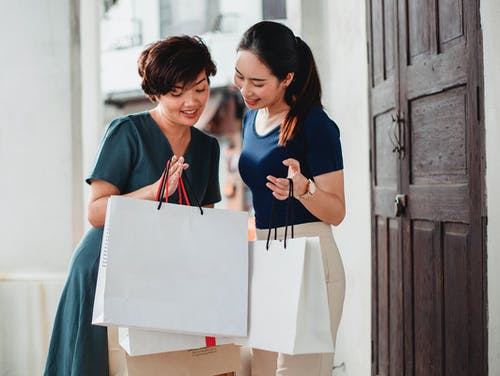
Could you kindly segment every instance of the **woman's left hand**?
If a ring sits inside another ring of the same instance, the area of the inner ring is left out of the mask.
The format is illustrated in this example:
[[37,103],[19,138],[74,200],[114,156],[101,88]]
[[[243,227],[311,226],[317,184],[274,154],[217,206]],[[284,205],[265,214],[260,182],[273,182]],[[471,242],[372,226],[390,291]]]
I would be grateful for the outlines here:
[[272,191],[275,198],[279,200],[284,200],[288,198],[289,194],[289,183],[288,179],[292,179],[294,188],[293,192],[293,196],[297,197],[305,193],[307,189],[308,180],[305,176],[301,174],[300,165],[299,161],[290,157],[282,162],[286,166],[288,166],[288,171],[287,178],[277,178],[271,175],[267,176],[267,181],[266,186]]

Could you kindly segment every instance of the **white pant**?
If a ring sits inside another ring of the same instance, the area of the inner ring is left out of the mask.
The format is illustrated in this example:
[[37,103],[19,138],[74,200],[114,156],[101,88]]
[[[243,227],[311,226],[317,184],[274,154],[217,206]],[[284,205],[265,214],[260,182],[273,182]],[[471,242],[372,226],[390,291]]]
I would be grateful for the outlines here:
[[[331,226],[321,222],[313,222],[294,226],[294,237],[319,236],[325,275],[329,305],[332,337],[334,345],[342,312],[345,292],[345,275],[342,261],[331,230]],[[318,354],[290,355],[251,348],[251,376],[332,376],[334,353]],[[268,230],[256,230],[257,240],[267,239]],[[282,239],[284,235],[284,228],[278,228],[278,239]],[[274,236],[274,229],[271,234]],[[290,234],[290,228],[287,233]]]

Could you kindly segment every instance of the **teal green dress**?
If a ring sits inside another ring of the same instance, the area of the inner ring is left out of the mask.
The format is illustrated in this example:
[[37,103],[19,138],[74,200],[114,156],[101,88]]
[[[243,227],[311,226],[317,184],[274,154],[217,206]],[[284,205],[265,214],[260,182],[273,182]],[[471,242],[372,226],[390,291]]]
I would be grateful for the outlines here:
[[[90,228],[84,236],[74,252],[65,286],[62,293],[54,323],[44,376],[108,376],[107,328],[91,325],[92,315],[103,228]],[[91,173],[86,182],[90,184],[95,179],[104,180],[118,187],[121,194],[126,194],[153,183],[159,179],[168,159],[172,157],[173,153],[168,141],[148,111],[119,118],[110,123],[100,145],[96,161]],[[191,140],[184,156],[190,167],[184,172],[191,183],[193,192],[187,187],[190,201],[194,204],[196,195],[201,205],[213,204],[221,200],[218,172],[220,150],[216,139],[191,126]],[[178,202],[177,192],[169,198],[169,202]]]

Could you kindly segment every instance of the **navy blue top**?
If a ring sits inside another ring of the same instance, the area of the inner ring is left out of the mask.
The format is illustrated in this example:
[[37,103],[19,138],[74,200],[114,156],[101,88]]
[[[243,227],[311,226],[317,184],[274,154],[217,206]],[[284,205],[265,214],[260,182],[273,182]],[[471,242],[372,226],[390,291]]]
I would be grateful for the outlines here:
[[[268,229],[271,205],[274,198],[270,189],[266,187],[267,175],[283,178],[287,176],[288,168],[281,163],[288,158],[299,160],[302,174],[308,178],[343,169],[343,161],[341,148],[339,128],[328,116],[322,108],[316,107],[310,110],[299,133],[283,147],[278,146],[280,127],[277,127],[262,137],[257,134],[255,128],[256,110],[251,110],[246,113],[243,119],[243,144],[239,164],[240,173],[243,180],[252,192],[257,229]],[[292,199],[290,203],[294,205],[294,224],[321,221],[311,213],[296,199]],[[280,227],[285,225],[285,217],[286,201],[280,201],[276,200],[274,204],[275,210],[272,227]]]

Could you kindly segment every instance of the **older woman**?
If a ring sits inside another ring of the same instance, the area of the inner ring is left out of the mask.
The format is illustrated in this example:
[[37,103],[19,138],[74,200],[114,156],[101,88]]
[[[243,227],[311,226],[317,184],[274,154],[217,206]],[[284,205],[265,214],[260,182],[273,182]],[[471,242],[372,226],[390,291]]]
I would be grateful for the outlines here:
[[107,202],[111,195],[122,195],[141,199],[154,200],[166,162],[171,158],[172,164],[169,174],[168,196],[170,202],[178,202],[176,190],[180,176],[185,173],[191,182],[194,194],[203,206],[212,206],[221,199],[218,179],[219,147],[216,140],[193,127],[201,115],[209,96],[209,77],[215,74],[216,69],[207,48],[200,39],[183,36],[169,38],[152,44],[143,51],[138,62],[143,90],[156,105],[151,111],[128,115],[114,120],[109,125],[100,146],[94,167],[86,180],[91,189],[88,217],[93,227],[87,232],[74,252],[67,280],[60,301],[53,329],[45,371],[47,376],[108,375],[107,329],[91,324],[96,281]]

